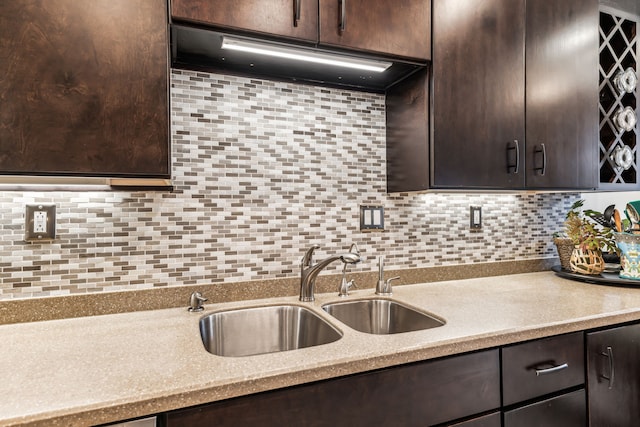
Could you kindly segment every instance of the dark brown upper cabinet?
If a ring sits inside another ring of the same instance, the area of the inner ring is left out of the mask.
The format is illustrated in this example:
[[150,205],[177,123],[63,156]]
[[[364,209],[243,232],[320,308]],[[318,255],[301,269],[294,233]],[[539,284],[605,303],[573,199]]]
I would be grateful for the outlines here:
[[430,0],[409,0],[398,2],[382,0],[219,0],[171,0],[171,16],[177,22],[187,22],[213,26],[218,28],[243,31],[306,41],[323,46],[345,48],[375,54],[389,55],[423,61],[430,58]]
[[244,30],[271,35],[316,42],[318,37],[318,0],[176,0],[171,0],[171,14],[173,19],[182,20],[238,30]]
[[431,8],[430,1],[420,0],[390,1],[386,0],[319,0],[320,6],[320,44],[328,45],[410,58],[423,59],[430,59],[431,55],[430,23]]
[[168,32],[166,4],[164,0],[95,0],[84,2],[73,0],[54,0],[40,1],[15,0],[0,2],[0,174],[132,177],[170,177],[168,114]]
[[[474,0],[434,0],[433,33],[433,101],[432,186],[439,188],[516,188],[524,186],[524,164],[517,165],[517,153],[524,160],[524,89],[525,79],[524,58],[525,0],[487,0],[479,4]],[[515,165],[509,174],[508,163]]]
[[568,0],[552,2],[545,0],[527,0],[526,63],[526,142],[526,184],[528,188],[553,189],[559,188],[578,189],[595,189],[599,180],[598,153],[599,125],[598,102],[598,79],[599,13],[597,0]]
[[512,0],[490,0],[479,3],[472,0],[433,0],[433,116],[431,157],[431,188],[458,189],[594,189],[597,184],[598,91],[598,0],[569,0],[560,2]]

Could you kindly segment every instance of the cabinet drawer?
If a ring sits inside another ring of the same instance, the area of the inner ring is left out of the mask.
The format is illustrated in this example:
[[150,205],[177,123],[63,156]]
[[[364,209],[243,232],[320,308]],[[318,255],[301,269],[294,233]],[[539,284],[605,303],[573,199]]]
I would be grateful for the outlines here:
[[587,425],[586,420],[586,398],[584,389],[559,396],[509,411],[504,413],[504,427],[536,427],[540,426],[551,427],[583,427]]
[[581,331],[570,334],[547,338],[506,347],[502,348],[503,396],[503,405],[506,406],[532,398],[564,389],[570,387],[584,384],[584,337]]

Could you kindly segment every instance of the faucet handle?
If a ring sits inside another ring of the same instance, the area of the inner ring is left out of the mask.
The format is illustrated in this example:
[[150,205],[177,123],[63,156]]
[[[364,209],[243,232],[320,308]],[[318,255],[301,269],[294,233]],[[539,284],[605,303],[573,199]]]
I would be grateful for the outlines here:
[[394,276],[396,277],[392,277],[386,280],[386,285],[389,290],[390,292],[391,290],[391,281],[400,279],[402,277],[398,276]]
[[318,245],[312,245],[306,252],[303,257],[301,261],[301,267],[305,268],[303,267],[311,266],[313,262],[312,260],[314,251],[320,248],[320,246]]
[[391,278],[390,278],[385,281],[383,280],[379,280],[376,288],[376,292],[374,292],[378,295],[387,296],[391,296],[392,294],[392,288],[391,281],[395,280],[400,279],[400,276],[396,276]]
[[200,292],[193,292],[190,297],[190,305],[188,309],[189,312],[199,312],[204,310],[202,303],[207,301],[209,299],[202,297],[202,296]]

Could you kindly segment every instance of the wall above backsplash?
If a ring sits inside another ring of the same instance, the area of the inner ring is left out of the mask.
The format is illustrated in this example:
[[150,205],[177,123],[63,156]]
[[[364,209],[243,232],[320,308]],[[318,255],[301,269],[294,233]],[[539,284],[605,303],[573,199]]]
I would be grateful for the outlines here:
[[[356,241],[366,260],[350,271],[375,271],[377,256],[385,255],[387,268],[413,268],[555,257],[550,234],[558,228],[577,194],[386,194],[385,159],[385,104],[383,95],[173,69],[171,78],[173,182],[174,192],[4,192],[0,194],[0,300],[43,296],[298,277],[300,257],[311,244],[318,244],[317,258],[347,249]],[[57,204],[57,239],[51,244],[24,243],[24,205],[36,203]],[[359,205],[379,205],[385,207],[385,232],[360,232],[359,228]],[[469,205],[483,207],[483,230],[469,231]],[[335,264],[327,271],[337,273],[341,265]]]

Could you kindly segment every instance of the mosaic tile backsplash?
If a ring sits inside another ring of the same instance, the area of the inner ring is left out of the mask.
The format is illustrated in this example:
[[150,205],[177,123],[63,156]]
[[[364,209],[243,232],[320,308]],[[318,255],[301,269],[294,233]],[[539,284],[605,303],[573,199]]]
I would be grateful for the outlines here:
[[[175,192],[0,192],[0,299],[7,299],[160,287],[297,277],[302,254],[312,244],[321,245],[316,258],[347,249],[355,241],[366,259],[351,271],[375,271],[377,256],[385,255],[387,269],[423,267],[554,257],[551,235],[560,226],[565,212],[578,195],[572,194],[386,194],[384,95],[173,69],[171,94],[172,114],[173,180]],[[57,204],[57,239],[51,243],[33,244],[24,242],[24,205],[34,203]],[[359,228],[359,205],[382,205],[385,210],[385,232],[360,232]],[[469,205],[482,205],[484,227],[480,232],[469,231]],[[326,270],[335,274],[342,267],[336,263]]]

